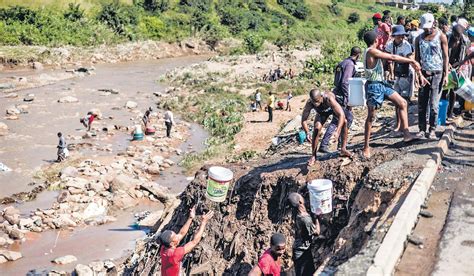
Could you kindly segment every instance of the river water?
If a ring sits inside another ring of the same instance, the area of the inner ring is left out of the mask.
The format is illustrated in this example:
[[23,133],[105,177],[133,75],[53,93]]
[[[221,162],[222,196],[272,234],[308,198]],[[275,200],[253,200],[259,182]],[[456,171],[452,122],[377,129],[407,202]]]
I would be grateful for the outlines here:
[[[137,101],[139,109],[143,110],[155,105],[156,99],[152,92],[164,92],[166,86],[157,82],[158,78],[167,71],[176,67],[187,65],[205,60],[205,57],[183,57],[162,60],[96,65],[95,75],[70,79],[46,86],[15,92],[20,96],[14,99],[0,98],[0,110],[4,110],[9,106],[22,103],[24,96],[31,93],[35,94],[35,100],[28,105],[28,113],[19,115],[20,119],[6,122],[10,130],[9,136],[0,137],[0,160],[14,171],[0,174],[0,198],[32,189],[30,183],[39,181],[33,177],[36,172],[56,158],[57,132],[62,131],[65,135],[80,136],[85,132],[79,120],[90,108],[99,108],[103,114],[111,124],[128,126],[134,114],[122,109],[127,100]],[[24,257],[16,261],[0,265],[0,275],[23,275],[32,268],[41,269],[52,268],[69,271],[78,263],[87,264],[95,260],[116,259],[124,256],[126,251],[132,250],[136,239],[144,236],[146,232],[133,227],[135,213],[141,211],[152,211],[162,207],[156,203],[145,203],[131,209],[115,214],[118,221],[100,226],[78,227],[72,231],[48,231],[38,234],[29,234],[24,244],[17,245],[12,249],[21,251]],[[181,192],[188,182],[184,170],[178,166],[173,166],[157,179],[158,184],[170,187],[173,192]],[[183,151],[200,151],[204,149],[204,144],[207,134],[200,126],[192,124],[190,128],[191,137],[180,146]],[[26,215],[33,209],[50,207],[58,192],[47,191],[38,195],[36,200],[15,205]],[[128,146],[128,136],[117,134],[108,141],[93,142],[113,145],[113,152],[95,152],[90,154],[105,154],[112,155]],[[78,257],[78,262],[63,266],[53,266],[51,259],[68,254]],[[79,99],[78,103],[58,103],[57,99],[64,96],[73,96]],[[120,94],[103,96],[96,89],[118,89]],[[36,72],[22,72],[18,74],[27,77]],[[0,77],[11,76],[13,73],[2,73]],[[180,157],[176,156],[172,160],[179,161]]]

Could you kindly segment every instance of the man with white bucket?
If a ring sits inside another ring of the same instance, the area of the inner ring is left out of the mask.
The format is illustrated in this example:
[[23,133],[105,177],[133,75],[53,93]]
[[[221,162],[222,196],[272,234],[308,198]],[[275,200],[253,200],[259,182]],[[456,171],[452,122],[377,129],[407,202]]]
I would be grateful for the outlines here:
[[311,251],[311,244],[314,237],[320,234],[320,229],[318,219],[314,224],[312,217],[306,210],[304,197],[297,193],[291,193],[288,198],[289,202],[296,212],[294,222],[295,220],[295,240],[293,246],[293,256],[295,275],[299,276],[308,275],[312,275],[315,271],[313,257]]
[[[351,153],[346,150],[348,129],[347,126],[347,121],[343,109],[339,103],[338,103],[334,94],[321,92],[316,89],[312,89],[309,93],[309,99],[305,105],[302,115],[302,119],[301,123],[303,129],[306,133],[306,140],[312,144],[312,155],[308,163],[309,166],[315,165],[318,148],[317,146],[323,125],[331,115],[335,116],[338,122],[336,131],[335,132],[335,140],[338,141],[341,131],[343,132],[341,149],[340,151],[340,155],[346,157],[350,157]],[[312,109],[316,111],[313,134],[311,138],[307,121],[308,121]]]

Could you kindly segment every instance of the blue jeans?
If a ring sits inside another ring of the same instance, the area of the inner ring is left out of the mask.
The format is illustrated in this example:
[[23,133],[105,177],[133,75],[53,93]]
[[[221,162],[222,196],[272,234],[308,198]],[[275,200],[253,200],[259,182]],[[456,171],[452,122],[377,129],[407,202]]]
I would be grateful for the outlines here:
[[[328,147],[329,143],[330,140],[335,131],[336,131],[338,123],[338,118],[333,114],[332,120],[331,121],[327,128],[324,136],[321,142],[320,148],[321,147]],[[347,128],[350,128],[351,125],[353,120],[353,116],[352,111],[348,110],[347,108],[343,108],[344,114],[346,118],[347,122]]]
[[438,73],[430,76],[424,75],[426,79],[431,83],[423,87],[420,91],[418,97],[418,125],[420,131],[427,131],[427,114],[429,109],[429,131],[433,131],[436,130],[438,118],[440,96],[441,94],[441,88],[442,74]]

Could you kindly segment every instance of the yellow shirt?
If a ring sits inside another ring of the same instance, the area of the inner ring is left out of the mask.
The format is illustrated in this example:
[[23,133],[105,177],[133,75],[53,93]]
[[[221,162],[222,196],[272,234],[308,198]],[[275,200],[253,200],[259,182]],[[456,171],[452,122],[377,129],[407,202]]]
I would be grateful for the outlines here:
[[275,108],[275,96],[273,95],[271,95],[268,100],[268,106],[272,108]]

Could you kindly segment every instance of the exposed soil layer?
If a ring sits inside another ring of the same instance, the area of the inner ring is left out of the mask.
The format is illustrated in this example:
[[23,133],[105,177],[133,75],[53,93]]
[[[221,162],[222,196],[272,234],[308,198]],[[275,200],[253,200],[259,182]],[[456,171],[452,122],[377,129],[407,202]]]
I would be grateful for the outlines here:
[[[227,275],[243,275],[249,272],[261,253],[268,248],[270,235],[275,232],[285,233],[289,247],[283,258],[283,269],[288,272],[292,267],[292,253],[290,249],[293,242],[293,216],[287,201],[289,192],[298,191],[304,195],[309,209],[308,193],[305,184],[309,179],[326,178],[333,181],[333,212],[320,217],[321,235],[313,241],[312,248],[315,266],[336,266],[353,256],[365,245],[378,220],[397,193],[398,188],[410,183],[416,172],[416,165],[397,173],[396,177],[387,177],[390,173],[382,174],[377,172],[384,163],[394,161],[400,156],[398,151],[376,151],[370,161],[361,160],[355,156],[352,160],[337,158],[327,160],[308,170],[306,165],[307,157],[291,157],[255,163],[231,166],[236,180],[230,191],[226,201],[220,204],[211,202],[205,198],[206,181],[206,167],[202,168],[196,175],[195,179],[180,196],[181,203],[175,210],[169,224],[162,228],[178,231],[187,218],[189,210],[196,203],[199,215],[212,208],[216,213],[209,223],[205,236],[196,249],[186,257],[183,263],[184,269],[192,274]],[[143,243],[139,243],[135,252],[127,261],[124,269],[127,274],[146,274],[155,273],[160,270],[159,244],[157,240],[158,232]],[[198,224],[193,224],[184,241],[190,240]]]

